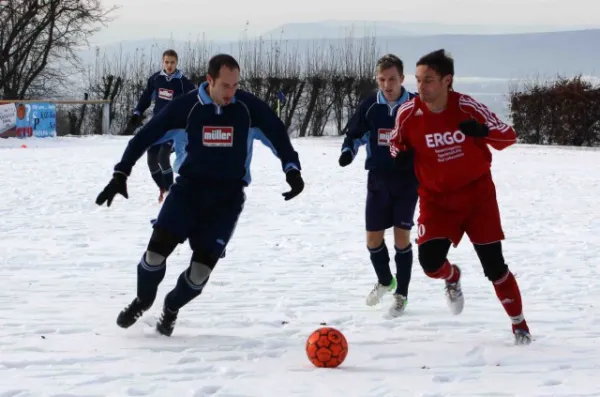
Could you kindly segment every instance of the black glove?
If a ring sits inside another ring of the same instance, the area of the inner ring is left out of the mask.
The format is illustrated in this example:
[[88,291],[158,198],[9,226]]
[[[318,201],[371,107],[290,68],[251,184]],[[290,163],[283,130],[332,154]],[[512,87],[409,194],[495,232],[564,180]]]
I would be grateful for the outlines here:
[[347,166],[348,165],[353,161],[353,155],[351,151],[349,150],[345,150],[347,151],[343,151],[340,156],[338,161],[340,166],[343,167]]
[[107,201],[107,207],[110,207],[113,200],[117,193],[121,194],[123,196],[128,200],[127,183],[126,185],[127,176],[123,173],[119,172],[115,172],[111,180],[108,184],[98,196],[96,200],[96,204],[101,206]]
[[127,124],[124,131],[124,134],[133,134],[133,133],[137,127],[138,128],[142,123],[143,117],[136,113],[132,115]]
[[287,201],[295,197],[303,191],[304,187],[304,182],[302,178],[299,170],[295,169],[291,169],[286,172],[286,182],[290,185],[291,189],[290,191],[282,193],[286,201]]
[[489,133],[489,128],[484,124],[479,123],[478,121],[473,119],[469,119],[460,123],[459,126],[460,131],[464,133],[465,135],[473,137],[487,137]]

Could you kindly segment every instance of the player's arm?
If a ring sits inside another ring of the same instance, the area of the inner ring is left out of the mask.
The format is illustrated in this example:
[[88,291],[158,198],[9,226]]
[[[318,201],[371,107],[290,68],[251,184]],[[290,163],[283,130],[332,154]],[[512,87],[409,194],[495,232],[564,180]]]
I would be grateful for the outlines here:
[[184,129],[187,123],[187,117],[193,105],[189,97],[178,97],[170,102],[157,114],[147,123],[143,126],[137,134],[130,139],[124,152],[121,160],[115,167],[114,171],[129,176],[134,165],[151,146],[169,141],[174,140],[177,132],[171,130]]
[[364,103],[362,103],[349,120],[347,126],[344,141],[343,140],[341,151],[344,152],[348,151],[351,152],[353,157],[357,154],[359,148],[368,142],[367,132],[369,131],[369,127],[366,115],[367,109]]
[[152,100],[152,95],[154,91],[154,76],[152,76],[148,79],[146,87],[141,96],[124,130],[125,134],[129,135],[133,134],[135,130],[142,124],[143,117],[141,117],[151,104]]
[[154,84],[155,77],[153,74],[147,81],[147,85],[139,99],[137,104],[134,109],[133,113],[139,116],[143,114],[150,106],[152,102],[152,96],[155,89]]
[[173,164],[173,168],[174,172],[179,173],[179,169],[187,156],[186,148],[188,143],[188,136],[186,130],[180,129],[182,130],[171,130],[162,138],[158,141],[164,141],[173,140],[173,144],[176,157]]
[[175,139],[174,132],[171,132],[172,136],[170,136],[168,131],[176,129],[184,129],[187,123],[187,117],[193,106],[193,103],[189,96],[176,98],[166,106],[145,125],[134,137],[130,139],[119,163],[115,165],[112,179],[97,197],[96,202],[97,205],[102,205],[106,202],[109,208],[115,196],[119,194],[128,199],[127,186],[126,181],[130,174],[134,165],[150,147],[162,141]]
[[183,87],[183,92],[186,93],[193,90],[199,88],[194,84],[184,75],[182,75],[181,80]]
[[512,145],[517,142],[517,137],[516,132],[513,127],[504,122],[484,104],[467,95],[462,95],[459,100],[459,105],[462,111],[468,114],[472,119],[461,123],[459,127],[462,132],[466,135],[481,138],[497,150],[502,150]]
[[414,101],[409,101],[400,106],[397,113],[394,127],[391,133],[390,142],[390,153],[393,158],[404,157],[408,154],[411,148],[408,131],[406,129],[406,122],[414,109]]
[[272,151],[274,155],[280,159],[283,171],[286,172],[292,169],[301,170],[301,167],[298,154],[294,149],[285,126],[283,122],[269,106],[258,98],[254,98],[247,103],[250,113],[253,138],[259,140]]
[[298,153],[294,149],[284,124],[272,109],[263,101],[255,97],[250,97],[247,104],[251,120],[251,129],[250,133],[254,139],[258,139],[274,153],[281,161],[282,168],[286,175],[286,180],[292,189],[282,194],[286,200],[293,198],[302,192],[304,188],[304,182],[301,176],[301,166]]

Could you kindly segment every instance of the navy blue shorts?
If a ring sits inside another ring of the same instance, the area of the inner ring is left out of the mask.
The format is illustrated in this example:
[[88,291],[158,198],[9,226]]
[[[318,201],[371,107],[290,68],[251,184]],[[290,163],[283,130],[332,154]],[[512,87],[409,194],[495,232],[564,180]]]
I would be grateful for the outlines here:
[[187,239],[193,251],[202,251],[217,257],[221,257],[234,232],[246,198],[243,185],[193,185],[179,177],[176,182],[172,185],[155,222],[153,228],[159,228],[172,234],[182,243]]
[[381,174],[369,171],[367,185],[367,194],[365,216],[366,214],[366,231],[380,231],[385,230],[394,226],[406,230],[410,230],[414,225],[414,217],[416,206],[418,199],[418,186],[415,182],[409,181],[404,181],[397,175],[393,175]]

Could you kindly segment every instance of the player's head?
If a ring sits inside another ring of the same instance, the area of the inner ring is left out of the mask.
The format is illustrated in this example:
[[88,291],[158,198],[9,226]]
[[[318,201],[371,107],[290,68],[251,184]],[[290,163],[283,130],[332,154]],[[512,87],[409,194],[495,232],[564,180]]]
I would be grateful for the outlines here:
[[209,60],[207,76],[207,80],[209,87],[209,93],[212,99],[216,104],[221,106],[229,104],[232,100],[235,93],[239,86],[240,80],[240,68],[238,63],[232,56],[225,54],[219,54],[214,56]]
[[379,89],[383,92],[384,97],[389,101],[394,101],[400,98],[402,86],[404,79],[404,69],[402,60],[392,54],[386,54],[377,61],[376,70],[376,78]]
[[419,59],[416,65],[416,78],[419,96],[424,102],[434,102],[445,96],[452,87],[454,72],[454,61],[443,48],[425,55]]
[[169,74],[170,74],[174,73],[177,67],[178,61],[178,56],[177,52],[171,49],[167,49],[169,50],[164,51],[162,57],[162,66],[165,72]]

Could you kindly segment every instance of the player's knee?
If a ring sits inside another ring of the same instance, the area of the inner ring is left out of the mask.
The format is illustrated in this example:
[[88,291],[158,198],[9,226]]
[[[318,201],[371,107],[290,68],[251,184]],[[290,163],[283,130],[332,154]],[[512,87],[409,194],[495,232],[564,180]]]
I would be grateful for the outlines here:
[[374,231],[369,231],[370,232],[367,232],[366,240],[368,250],[369,249],[374,249],[380,247],[384,242],[384,235],[385,231],[380,231],[372,232]]
[[196,285],[201,285],[205,283],[208,279],[214,267],[215,266],[211,267],[203,263],[192,260],[190,265],[189,278],[192,283]]
[[152,148],[150,148],[147,152],[147,161],[148,165],[151,169],[155,169],[158,168],[159,163],[158,152]]
[[151,238],[147,247],[146,260],[148,264],[153,265],[150,261],[154,262],[159,261],[157,264],[162,263],[174,250],[180,242],[177,237],[168,232],[158,228],[153,231]]
[[489,281],[494,282],[504,277],[508,271],[508,267],[503,257],[501,245],[500,243],[494,243],[492,244],[479,245],[475,244],[474,246],[479,258],[484,271],[484,274]]
[[221,256],[222,252],[211,252],[201,249],[195,249],[192,254],[192,263],[199,263],[204,265],[208,267],[212,271],[216,265]]
[[145,260],[148,265],[153,266],[157,266],[161,265],[165,262],[166,258],[166,257],[158,253],[151,251],[147,250],[145,254]]
[[489,281],[494,282],[499,280],[505,276],[508,271],[508,267],[501,255],[495,255],[481,260],[482,265],[484,272],[484,274]]
[[419,262],[425,273],[434,273],[440,269],[444,264],[446,260],[449,248],[451,244],[449,240],[432,240],[418,245],[418,252]]
[[494,282],[498,281],[505,276],[508,271],[508,266],[503,262],[495,262],[489,263],[483,266],[485,275],[489,281]]
[[172,168],[170,161],[170,158],[167,156],[161,156],[161,157],[158,162],[161,169],[164,173],[167,170],[171,170]]
[[406,229],[398,227],[394,227],[394,234],[395,246],[400,249],[405,249],[411,244],[410,239],[410,229],[408,228]]

